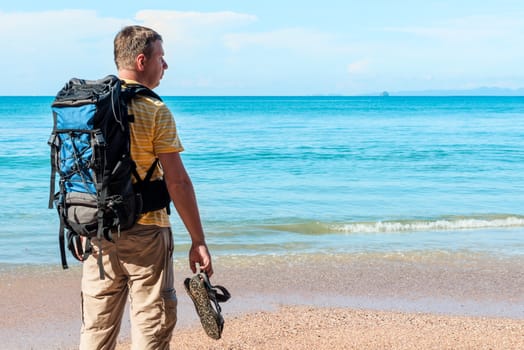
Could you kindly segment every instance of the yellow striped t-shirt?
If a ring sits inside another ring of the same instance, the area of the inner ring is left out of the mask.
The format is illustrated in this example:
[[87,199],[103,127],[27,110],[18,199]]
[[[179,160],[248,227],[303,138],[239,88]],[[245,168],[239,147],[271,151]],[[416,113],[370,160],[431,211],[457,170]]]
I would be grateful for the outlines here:
[[[131,151],[131,157],[135,161],[139,176],[143,179],[151,166],[160,153],[166,153],[179,152],[183,151],[183,147],[179,139],[174,118],[167,106],[161,101],[147,96],[137,95],[128,105],[128,110],[129,114],[134,116],[134,122],[130,123]],[[156,225],[162,227],[170,227],[169,217],[165,209],[159,210],[142,214],[138,221],[139,224],[148,225]],[[163,176],[163,172],[159,163],[152,177],[152,181]],[[138,83],[131,80],[125,80],[127,84]]]

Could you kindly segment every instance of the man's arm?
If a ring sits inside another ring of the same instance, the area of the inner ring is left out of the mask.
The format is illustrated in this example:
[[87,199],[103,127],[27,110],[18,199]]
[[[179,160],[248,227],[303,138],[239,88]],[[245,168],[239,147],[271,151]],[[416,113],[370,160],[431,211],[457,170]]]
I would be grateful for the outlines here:
[[189,254],[189,261],[191,270],[196,273],[196,268],[195,264],[199,263],[202,269],[207,272],[210,277],[213,273],[211,258],[206,242],[198,207],[196,197],[191,179],[186,171],[179,153],[178,152],[158,154],[158,156],[164,171],[164,176],[171,198],[180,217],[188,231],[192,241],[192,245]]

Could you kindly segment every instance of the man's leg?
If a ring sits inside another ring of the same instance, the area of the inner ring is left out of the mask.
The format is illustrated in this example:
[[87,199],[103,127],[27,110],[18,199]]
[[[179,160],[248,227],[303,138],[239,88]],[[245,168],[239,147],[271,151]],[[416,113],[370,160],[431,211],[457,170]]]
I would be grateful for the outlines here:
[[105,279],[101,281],[99,273],[99,267],[97,262],[98,248],[96,245],[96,239],[93,239],[94,247],[94,252],[83,264],[82,287],[82,327],[80,341],[80,350],[109,350],[115,348],[128,293],[127,284],[127,279],[122,273],[115,251],[115,244],[102,240],[103,263],[105,274]]
[[128,232],[127,239],[119,242],[118,250],[124,264],[124,268],[128,271],[130,280],[131,324],[132,349],[141,350],[162,350],[169,349],[169,344],[177,318],[176,312],[177,302],[174,286],[172,252],[173,254],[173,240],[170,228],[161,228],[154,226],[142,226],[141,231]]

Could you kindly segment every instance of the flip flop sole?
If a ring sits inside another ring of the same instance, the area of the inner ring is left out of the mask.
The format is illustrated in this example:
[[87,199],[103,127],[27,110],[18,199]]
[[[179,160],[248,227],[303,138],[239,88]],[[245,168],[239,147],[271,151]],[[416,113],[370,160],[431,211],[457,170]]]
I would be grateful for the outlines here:
[[220,339],[223,327],[223,319],[212,306],[209,298],[208,291],[203,282],[198,275],[191,278],[186,279],[185,284],[186,289],[193,302],[202,325],[207,335],[214,339]]

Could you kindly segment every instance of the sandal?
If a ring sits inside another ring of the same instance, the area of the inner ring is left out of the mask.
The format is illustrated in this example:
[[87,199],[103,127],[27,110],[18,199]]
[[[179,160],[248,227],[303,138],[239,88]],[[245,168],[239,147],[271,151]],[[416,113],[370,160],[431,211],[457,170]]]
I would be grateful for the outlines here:
[[206,334],[213,339],[220,340],[224,324],[224,320],[221,314],[221,308],[219,303],[228,301],[231,297],[227,289],[219,285],[215,286],[212,286],[206,273],[199,270],[193,277],[185,279],[184,284],[186,291],[191,298]]

